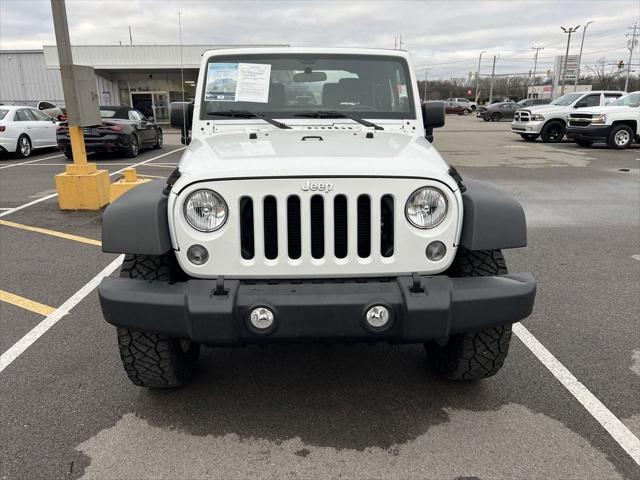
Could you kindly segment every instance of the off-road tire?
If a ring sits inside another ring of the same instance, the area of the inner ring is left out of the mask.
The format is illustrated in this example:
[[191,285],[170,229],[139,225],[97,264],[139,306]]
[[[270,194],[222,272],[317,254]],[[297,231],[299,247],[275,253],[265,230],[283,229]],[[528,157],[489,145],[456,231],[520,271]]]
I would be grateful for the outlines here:
[[[501,369],[507,356],[511,337],[511,324],[478,331],[451,335],[445,345],[435,342],[431,342],[425,345],[430,366],[439,375],[447,379],[461,381],[477,381],[494,375]],[[452,277],[469,277],[501,275],[508,273],[505,260],[500,250],[472,251],[460,247],[453,264],[446,273]]]
[[[119,351],[124,369],[131,382],[139,386],[150,388],[169,388],[181,386],[189,382],[194,375],[199,354],[200,344],[188,340],[173,338],[159,334],[122,328],[117,328],[117,334]],[[159,256],[135,255],[127,255],[120,271],[120,277],[139,279],[150,281],[169,281],[174,280],[178,269],[172,253]]]
[[635,134],[630,126],[623,124],[619,124],[617,125],[613,125],[611,129],[607,141],[608,148],[617,149],[619,150],[628,148],[633,142]]
[[566,127],[562,122],[558,121],[550,121],[544,125],[541,131],[541,138],[544,143],[558,143],[562,141],[566,132]]
[[127,158],[134,158],[138,156],[140,151],[140,146],[138,138],[134,133],[131,137],[129,145],[125,148],[124,153]]
[[528,142],[532,142],[536,140],[539,136],[538,134],[520,134],[520,135],[523,139],[524,140]]
[[577,139],[575,139],[575,143],[580,146],[583,147],[590,147],[593,145],[593,141],[589,140]]

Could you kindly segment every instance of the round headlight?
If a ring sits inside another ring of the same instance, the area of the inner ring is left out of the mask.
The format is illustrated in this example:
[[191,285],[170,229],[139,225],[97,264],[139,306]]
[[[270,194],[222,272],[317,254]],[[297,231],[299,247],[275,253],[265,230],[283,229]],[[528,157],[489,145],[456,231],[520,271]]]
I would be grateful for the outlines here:
[[184,215],[190,226],[199,231],[204,232],[212,232],[217,230],[224,225],[228,216],[228,209],[225,201],[219,194],[211,190],[202,189],[195,191],[188,196],[184,204]]
[[406,216],[409,222],[416,227],[423,229],[427,229],[435,227],[443,221],[447,212],[447,200],[443,193],[437,189],[429,187],[424,187],[413,192],[407,201],[405,209]]

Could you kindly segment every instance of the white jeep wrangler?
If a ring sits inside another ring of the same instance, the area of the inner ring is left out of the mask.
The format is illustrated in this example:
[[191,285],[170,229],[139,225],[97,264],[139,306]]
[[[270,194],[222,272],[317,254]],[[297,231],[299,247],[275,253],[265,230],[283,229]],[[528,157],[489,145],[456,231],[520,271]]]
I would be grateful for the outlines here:
[[568,115],[576,109],[587,107],[603,106],[625,94],[620,91],[585,91],[568,93],[554,100],[546,105],[539,105],[517,110],[514,115],[514,119],[511,125],[511,131],[519,135],[526,141],[535,141],[539,136],[544,143],[557,143],[562,141],[566,132],[566,124]]
[[507,356],[512,324],[527,317],[533,309],[536,285],[531,273],[508,274],[502,249],[526,246],[526,221],[518,202],[483,183],[461,179],[430,143],[433,129],[445,123],[442,103],[419,103],[416,79],[406,52],[394,50],[295,48],[248,48],[207,51],[203,56],[194,104],[172,104],[172,125],[182,128],[186,149],[176,170],[167,181],[147,182],[124,195],[105,211],[103,219],[103,251],[126,254],[119,278],[105,278],[98,289],[104,318],[117,327],[118,343],[125,370],[133,384],[155,388],[180,386],[192,378],[201,345],[228,346],[263,343],[312,341],[425,343],[431,366],[445,377],[458,380],[475,380],[496,374]]
[[602,142],[607,144],[609,148],[622,149],[630,147],[634,140],[640,144],[640,91],[624,95],[606,106],[580,109],[570,114],[568,120],[567,137],[574,140],[578,145],[588,147],[597,142]]

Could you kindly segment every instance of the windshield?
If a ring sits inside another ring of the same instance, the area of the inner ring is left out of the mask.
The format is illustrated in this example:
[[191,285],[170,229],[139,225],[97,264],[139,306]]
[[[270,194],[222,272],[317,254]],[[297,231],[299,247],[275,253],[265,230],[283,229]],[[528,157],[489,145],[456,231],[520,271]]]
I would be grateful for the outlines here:
[[572,93],[566,94],[556,99],[549,104],[553,105],[564,106],[568,106],[575,102],[578,99],[584,95],[584,93],[579,93],[575,92],[577,93]]
[[378,119],[414,119],[415,115],[408,66],[404,60],[397,57],[365,55],[303,55],[281,54],[263,55],[251,55],[214,57],[208,62],[201,111],[201,119],[216,118],[216,112],[228,112],[232,110],[245,110],[279,118],[294,118],[298,113],[327,110],[359,117]]
[[4,119],[8,112],[8,110],[4,109],[0,109],[0,120]]
[[621,97],[609,103],[607,106],[618,106],[639,107],[640,105],[640,92],[636,92]]

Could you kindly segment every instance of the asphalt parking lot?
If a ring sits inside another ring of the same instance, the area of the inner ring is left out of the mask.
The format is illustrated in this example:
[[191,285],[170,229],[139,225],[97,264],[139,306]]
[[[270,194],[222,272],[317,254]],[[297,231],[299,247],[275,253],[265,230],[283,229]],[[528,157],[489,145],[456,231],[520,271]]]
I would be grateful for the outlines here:
[[[516,333],[505,368],[495,377],[473,385],[442,381],[427,370],[421,346],[297,345],[204,350],[195,382],[180,390],[150,391],[131,386],[122,369],[113,328],[102,319],[95,287],[100,274],[116,272],[118,257],[100,252],[101,213],[59,211],[52,178],[68,164],[58,152],[42,152],[27,161],[0,160],[0,350],[9,363],[0,363],[1,478],[274,478],[599,479],[640,478],[640,467],[618,441],[634,446],[640,431],[640,147],[623,151],[525,142],[509,132],[509,122],[485,123],[473,117],[447,116],[447,127],[436,132],[435,146],[464,176],[488,181],[516,196],[523,204],[529,221],[529,248],[505,252],[511,271],[531,271],[539,282],[535,312]],[[124,167],[137,163],[138,174],[165,178],[178,162],[182,147],[169,135],[162,150],[145,151],[136,159],[101,158],[95,161],[117,178]]]

